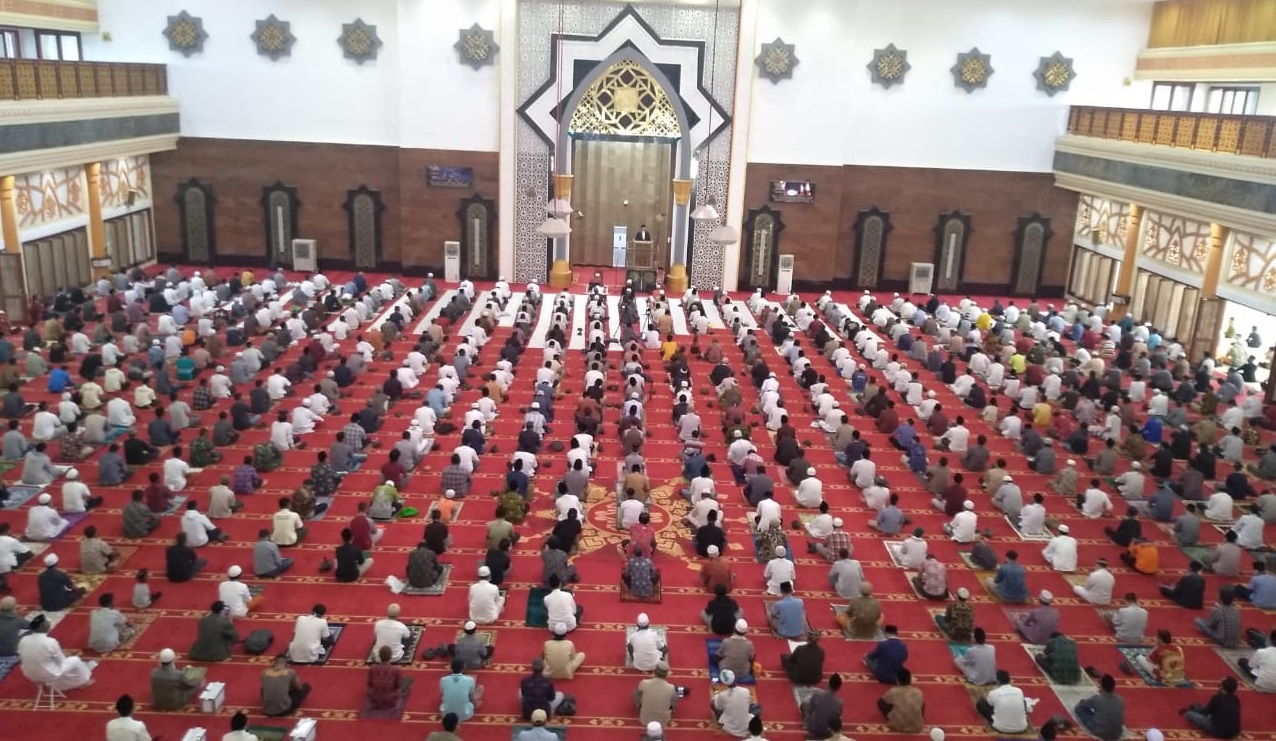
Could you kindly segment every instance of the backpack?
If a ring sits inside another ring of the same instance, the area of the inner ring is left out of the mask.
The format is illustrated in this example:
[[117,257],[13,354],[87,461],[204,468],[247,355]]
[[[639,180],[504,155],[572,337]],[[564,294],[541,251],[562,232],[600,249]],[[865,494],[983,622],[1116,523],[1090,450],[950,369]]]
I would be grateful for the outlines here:
[[246,652],[252,655],[262,655],[269,649],[273,642],[273,632],[263,629],[258,629],[250,632],[244,642],[244,647]]

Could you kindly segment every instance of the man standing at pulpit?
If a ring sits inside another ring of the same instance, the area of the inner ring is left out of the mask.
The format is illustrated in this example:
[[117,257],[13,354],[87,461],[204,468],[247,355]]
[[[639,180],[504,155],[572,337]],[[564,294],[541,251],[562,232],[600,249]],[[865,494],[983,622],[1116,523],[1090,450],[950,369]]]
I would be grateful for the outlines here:
[[649,242],[653,239],[648,229],[646,224],[641,224],[638,229],[634,237],[634,241],[639,242]]

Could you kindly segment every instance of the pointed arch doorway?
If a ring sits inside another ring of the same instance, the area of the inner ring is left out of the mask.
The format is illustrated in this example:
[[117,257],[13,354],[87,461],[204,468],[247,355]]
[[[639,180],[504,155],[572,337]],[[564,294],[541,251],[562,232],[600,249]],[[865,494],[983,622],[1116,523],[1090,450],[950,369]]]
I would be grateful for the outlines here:
[[584,90],[572,111],[566,131],[570,141],[571,170],[574,174],[571,255],[574,265],[612,266],[616,229],[623,226],[629,244],[644,224],[654,244],[656,265],[667,270],[671,242],[685,238],[682,229],[676,229],[672,183],[678,171],[679,144],[683,134],[681,102],[670,98],[663,85],[644,63],[632,57],[614,60]]

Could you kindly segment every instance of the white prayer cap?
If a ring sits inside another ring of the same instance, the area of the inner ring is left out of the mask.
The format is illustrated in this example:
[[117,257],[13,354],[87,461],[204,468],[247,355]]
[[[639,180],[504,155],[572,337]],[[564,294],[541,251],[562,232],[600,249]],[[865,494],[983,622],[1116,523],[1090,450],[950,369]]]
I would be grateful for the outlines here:
[[229,577],[234,578],[238,578],[242,573],[241,567],[237,565],[234,565],[229,568],[227,573]]
[[42,493],[37,500],[38,504],[45,505],[49,504],[52,500],[51,494],[46,493]]
[[163,664],[170,664],[174,662],[176,658],[176,654],[172,649],[166,648],[158,654],[159,661]]
[[1140,463],[1136,461],[1131,464],[1131,466],[1133,470],[1137,470],[1141,469],[1141,465]]
[[431,272],[430,272],[428,273],[427,274],[427,278],[433,278],[434,276],[435,275]]
[[815,476],[816,474],[816,469],[813,467],[809,467],[806,472],[808,476]]
[[661,724],[655,720],[647,724],[646,731],[647,736],[652,739],[659,739],[663,737],[663,732]]
[[1009,475],[1007,475],[1003,477],[1003,481],[1013,481],[1013,477]]
[[330,370],[326,374],[328,378],[332,378],[335,377],[335,371]]
[[236,358],[241,358],[243,357],[243,353],[242,351],[240,352],[236,352],[235,357]]
[[225,367],[223,365],[219,365],[215,368],[216,372],[220,373],[225,371]]
[[73,397],[72,396],[70,392],[64,392],[62,395],[61,399],[64,400],[69,400]]
[[746,620],[740,617],[735,623],[734,629],[736,633],[743,634],[747,632],[749,626]]
[[553,633],[556,635],[566,635],[567,631],[567,627],[565,623],[561,622],[557,622],[553,627]]
[[302,405],[307,408],[311,407],[312,404],[312,400],[308,397],[302,401]]
[[410,365],[410,361],[406,359],[404,359],[401,363],[402,368],[403,367],[407,367]]
[[728,669],[724,669],[720,671],[719,680],[723,685],[731,686],[735,683],[735,673]]
[[1075,460],[1073,459],[1069,459],[1066,461],[1066,465],[1071,466],[1075,466],[1076,464]]
[[159,339],[153,339],[151,344],[154,346],[158,346],[161,344],[160,343]]
[[649,626],[649,616],[645,613],[640,613],[637,617],[637,625],[640,627],[645,627]]
[[840,518],[833,518],[833,525],[836,529],[844,526],[844,521]]
[[491,574],[491,571],[489,567],[485,565],[479,567],[478,572],[478,576],[481,578],[490,578]]
[[539,402],[534,402],[530,405],[532,409],[538,409],[541,407],[540,406]]
[[1146,731],[1146,741],[1164,741],[1164,733],[1158,729],[1153,728]]
[[968,589],[964,587],[958,589],[957,594],[958,598],[962,600],[969,599],[970,594]]
[[946,737],[945,731],[943,729],[935,727],[930,732],[930,737],[931,741],[944,741]]
[[44,566],[51,567],[57,565],[59,561],[59,557],[55,552],[46,556],[43,560]]
[[720,555],[720,549],[715,545],[710,545],[706,550],[708,556],[712,558]]
[[1048,590],[1042,590],[1039,594],[1039,600],[1043,603],[1048,603],[1052,602],[1053,598],[1053,594]]
[[1057,528],[1058,532],[1065,534],[1067,534],[1070,530],[1069,526],[1065,524],[1060,524]]
[[781,558],[785,557],[787,552],[784,546],[777,546],[774,552],[777,557]]
[[452,499],[456,497],[456,493],[454,489],[449,489],[444,492],[444,498]]
[[975,508],[975,504],[971,500],[966,500],[963,504],[964,509],[968,510],[972,510]]
[[733,434],[733,437],[738,439],[742,437],[742,431],[740,430],[735,430]]
[[79,473],[77,469],[72,468],[68,470],[65,474],[67,478],[71,480],[75,480],[79,478]]
[[936,394],[937,393],[933,390],[929,390],[927,393],[927,397],[930,398],[935,398]]
[[466,632],[471,632],[477,629],[477,625],[474,621],[470,620],[464,623],[463,628]]

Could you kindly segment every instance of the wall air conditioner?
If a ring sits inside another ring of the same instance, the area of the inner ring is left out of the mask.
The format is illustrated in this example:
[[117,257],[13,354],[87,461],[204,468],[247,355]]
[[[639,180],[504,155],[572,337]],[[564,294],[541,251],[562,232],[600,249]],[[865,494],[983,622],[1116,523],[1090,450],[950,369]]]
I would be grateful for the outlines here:
[[446,282],[456,283],[461,280],[460,272],[461,252],[459,241],[445,241],[444,246],[445,261],[444,272],[444,277]]
[[934,263],[924,263],[914,262],[910,264],[909,292],[912,294],[930,294],[932,290],[934,274]]
[[317,244],[315,239],[292,239],[292,269],[301,272],[318,272],[317,251]]
[[792,289],[795,260],[794,254],[781,254],[778,258],[778,272],[777,277],[776,292],[783,296],[786,296],[792,293]]

